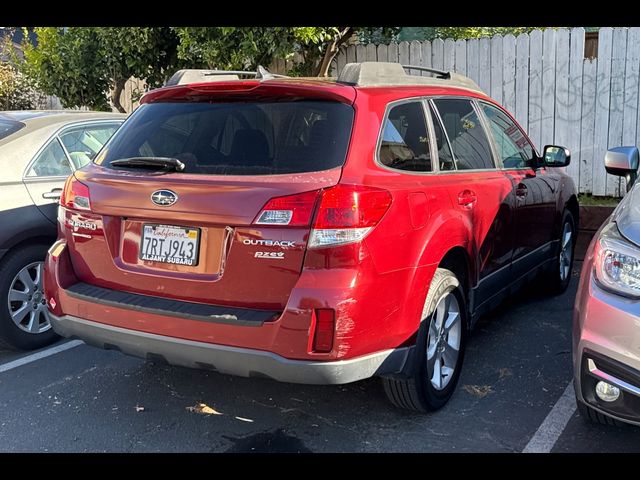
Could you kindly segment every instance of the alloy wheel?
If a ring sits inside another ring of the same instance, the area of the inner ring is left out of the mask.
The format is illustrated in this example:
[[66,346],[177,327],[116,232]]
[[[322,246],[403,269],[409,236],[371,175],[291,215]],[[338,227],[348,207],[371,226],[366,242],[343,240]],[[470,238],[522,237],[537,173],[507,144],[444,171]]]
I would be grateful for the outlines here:
[[8,298],[8,303],[9,313],[15,325],[23,331],[34,334],[43,333],[51,328],[46,302],[42,286],[42,281],[43,261],[30,263],[20,270],[13,280],[9,289]]
[[462,327],[459,302],[453,292],[449,292],[440,298],[431,317],[428,334],[426,354],[427,358],[427,376],[433,387],[440,391],[446,388],[454,375],[460,350]]

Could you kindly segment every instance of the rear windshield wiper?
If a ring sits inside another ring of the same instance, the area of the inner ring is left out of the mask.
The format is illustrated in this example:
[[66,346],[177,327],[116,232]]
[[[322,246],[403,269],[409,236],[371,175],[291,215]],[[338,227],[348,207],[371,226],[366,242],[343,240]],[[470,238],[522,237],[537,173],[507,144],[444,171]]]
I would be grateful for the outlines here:
[[131,157],[129,158],[119,159],[111,161],[110,165],[117,167],[134,167],[147,168],[161,168],[167,170],[174,170],[180,172],[184,171],[185,167],[185,164],[176,158],[162,157]]

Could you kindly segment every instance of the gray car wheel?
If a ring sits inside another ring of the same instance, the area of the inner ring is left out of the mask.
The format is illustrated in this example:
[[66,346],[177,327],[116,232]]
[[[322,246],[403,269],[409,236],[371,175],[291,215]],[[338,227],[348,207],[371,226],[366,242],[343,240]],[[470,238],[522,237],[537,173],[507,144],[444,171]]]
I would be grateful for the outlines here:
[[40,348],[55,341],[58,337],[52,329],[50,324],[46,301],[42,286],[43,272],[43,263],[46,252],[46,245],[31,245],[9,253],[0,265],[0,346],[7,348],[25,350]]

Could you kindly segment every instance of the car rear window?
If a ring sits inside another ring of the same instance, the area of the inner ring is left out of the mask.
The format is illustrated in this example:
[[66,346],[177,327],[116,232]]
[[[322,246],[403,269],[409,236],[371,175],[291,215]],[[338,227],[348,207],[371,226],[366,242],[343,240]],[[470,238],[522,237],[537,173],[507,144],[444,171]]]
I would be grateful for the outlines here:
[[112,160],[135,157],[168,157],[180,159],[186,166],[184,173],[228,175],[262,175],[310,172],[330,169],[344,164],[353,121],[354,111],[351,106],[336,102],[318,101],[283,101],[279,102],[231,103],[156,103],[142,105],[120,129],[95,161],[106,168]]
[[26,125],[24,123],[11,120],[4,119],[0,119],[0,140],[1,140],[18,131]]

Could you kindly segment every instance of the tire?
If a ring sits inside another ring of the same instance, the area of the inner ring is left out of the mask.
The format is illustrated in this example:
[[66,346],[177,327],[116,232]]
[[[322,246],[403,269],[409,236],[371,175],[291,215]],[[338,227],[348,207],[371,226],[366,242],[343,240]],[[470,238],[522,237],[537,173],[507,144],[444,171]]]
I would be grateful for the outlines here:
[[[32,281],[36,279],[37,264],[44,261],[47,249],[46,245],[30,245],[8,253],[0,264],[0,348],[7,348],[15,350],[30,350],[44,347],[59,338],[51,327],[46,314],[46,306],[42,292],[42,282],[40,277],[39,287]],[[31,289],[27,285],[29,280],[22,281],[18,275],[25,267],[29,267],[26,271],[32,280]],[[10,289],[13,294],[14,301],[9,301]],[[14,321],[13,314],[19,322],[21,327]],[[38,302],[36,308],[32,311],[34,302]],[[25,314],[20,320],[21,312]],[[30,326],[32,331],[28,331]]]
[[[544,281],[548,290],[551,295],[559,295],[565,292],[570,284],[573,267],[574,253],[577,235],[574,218],[570,211],[565,210],[563,214],[560,232],[559,244],[554,254],[554,260],[552,264],[552,269],[544,275]],[[570,235],[567,241],[567,228]],[[566,276],[562,274],[566,272]]]
[[[444,406],[448,401],[456,388],[464,358],[467,332],[467,313],[465,299],[459,281],[453,272],[439,267],[432,280],[424,305],[421,324],[419,328],[416,344],[402,374],[395,377],[382,377],[385,392],[390,401],[399,408],[422,412],[434,411]],[[457,313],[456,319],[445,329],[447,322],[440,321],[445,311],[449,313]],[[458,345],[457,357],[452,360],[452,345]],[[441,375],[435,373],[439,364]],[[451,369],[446,376],[444,368]],[[435,385],[440,381],[440,386]]]
[[588,423],[593,423],[612,426],[621,427],[626,426],[626,424],[620,421],[608,416],[601,413],[576,398],[576,403],[581,417]]

